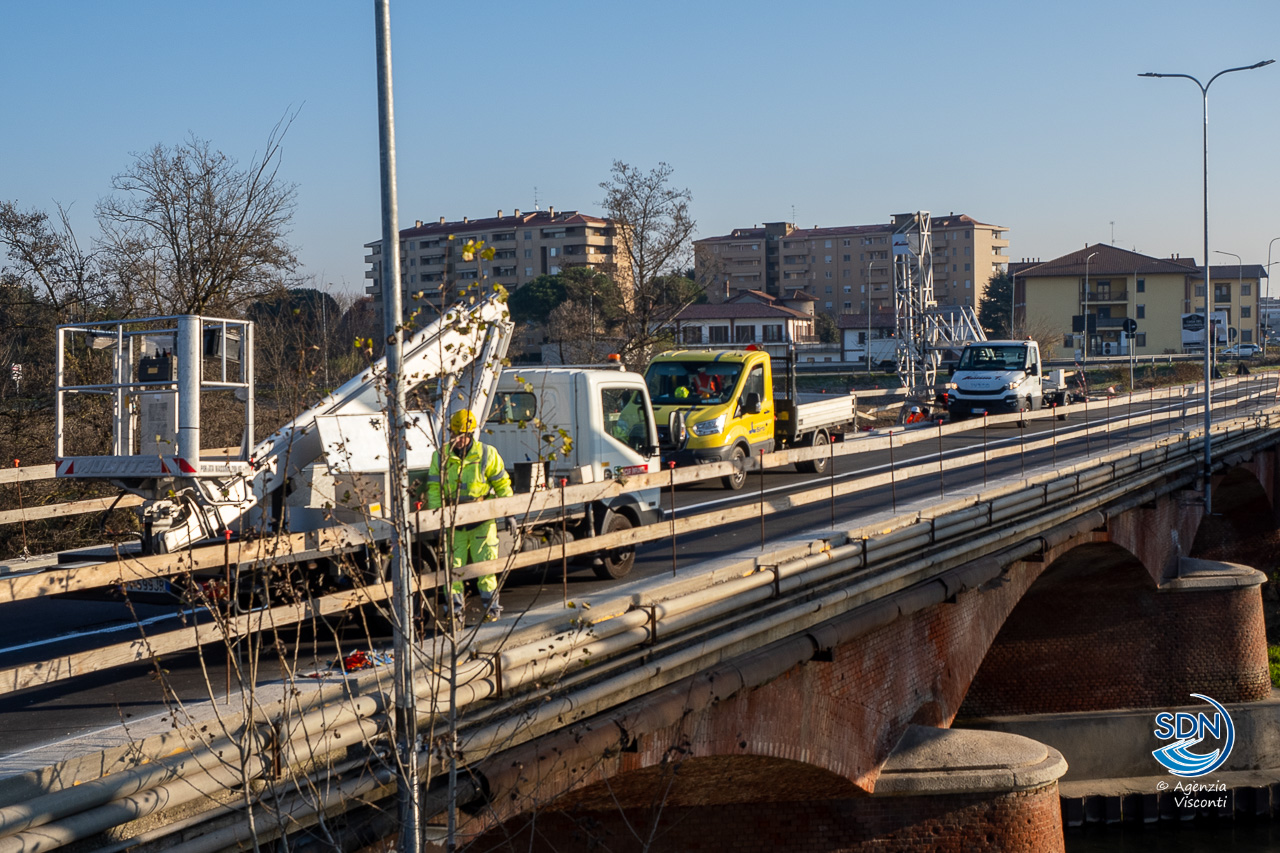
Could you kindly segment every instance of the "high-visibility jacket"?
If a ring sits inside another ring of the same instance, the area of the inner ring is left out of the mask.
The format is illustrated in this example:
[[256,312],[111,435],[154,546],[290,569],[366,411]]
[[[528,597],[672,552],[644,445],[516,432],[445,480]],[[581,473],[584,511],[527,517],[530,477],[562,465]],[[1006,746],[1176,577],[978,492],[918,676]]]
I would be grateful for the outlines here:
[[451,448],[444,450],[446,460],[442,474],[441,467],[441,450],[433,453],[427,477],[427,506],[432,509],[439,508],[446,504],[467,503],[485,499],[489,497],[508,497],[513,495],[512,485],[501,458],[496,449],[473,439],[464,457],[460,458]]

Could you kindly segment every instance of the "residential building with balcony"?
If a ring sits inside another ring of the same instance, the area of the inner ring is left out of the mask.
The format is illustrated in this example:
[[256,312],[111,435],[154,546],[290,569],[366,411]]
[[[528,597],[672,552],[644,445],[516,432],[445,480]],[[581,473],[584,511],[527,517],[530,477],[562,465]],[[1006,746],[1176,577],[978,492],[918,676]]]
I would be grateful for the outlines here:
[[[801,229],[789,222],[773,222],[695,241],[695,274],[713,302],[722,302],[750,289],[780,297],[786,290],[800,289],[815,298],[819,310],[835,314],[893,311],[892,272],[892,238],[896,222],[883,224]],[[993,274],[1003,271],[1007,262],[1007,228],[980,222],[964,214],[931,217],[934,292],[937,304],[976,307]]]
[[[1018,324],[1040,338],[1039,331],[1053,330],[1058,345],[1048,358],[1072,358],[1086,352],[1089,357],[1112,355],[1182,353],[1182,314],[1204,310],[1204,272],[1191,258],[1156,258],[1105,244],[1095,244],[1046,262],[1012,263]],[[1266,273],[1261,265],[1216,265],[1212,268],[1214,287],[1211,310],[1225,313],[1239,343],[1257,343],[1259,332],[1257,302],[1259,278]],[[1137,324],[1133,340],[1126,337],[1123,329],[1130,318]]]
[[[568,267],[587,266],[609,274],[627,291],[631,285],[625,245],[613,221],[573,211],[546,210],[506,215],[500,209],[495,217],[475,220],[446,221],[443,216],[435,223],[425,224],[420,220],[400,232],[402,302],[406,315],[425,305],[435,312],[442,303],[449,304],[457,290],[483,278],[514,290],[543,274],[555,274]],[[382,241],[365,243],[367,292],[379,306],[382,298],[381,258]],[[496,251],[491,261],[476,257],[468,261],[463,258],[463,247],[470,241],[482,242]]]

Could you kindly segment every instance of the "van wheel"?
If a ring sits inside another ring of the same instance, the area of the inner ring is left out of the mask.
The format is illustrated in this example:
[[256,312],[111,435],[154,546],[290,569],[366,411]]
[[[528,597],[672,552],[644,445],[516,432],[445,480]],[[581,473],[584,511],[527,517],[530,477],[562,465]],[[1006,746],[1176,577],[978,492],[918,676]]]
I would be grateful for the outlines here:
[[[594,575],[603,580],[618,580],[628,575],[633,568],[635,557],[635,546],[607,550],[600,555],[600,561],[593,566]],[[601,533],[605,535],[631,529],[633,525],[627,516],[616,512],[611,514]]]
[[[746,480],[746,469],[740,467],[733,474],[723,477],[721,481],[723,488],[734,491],[742,489]],[[736,446],[733,450],[730,457],[727,461],[739,466],[746,462],[747,454],[741,446]]]
[[[796,470],[801,473],[812,474],[822,474],[826,472],[830,460],[828,456],[819,456],[812,460],[795,463]],[[816,431],[806,446],[811,447],[826,447],[829,443],[829,439],[826,433],[822,431]]]

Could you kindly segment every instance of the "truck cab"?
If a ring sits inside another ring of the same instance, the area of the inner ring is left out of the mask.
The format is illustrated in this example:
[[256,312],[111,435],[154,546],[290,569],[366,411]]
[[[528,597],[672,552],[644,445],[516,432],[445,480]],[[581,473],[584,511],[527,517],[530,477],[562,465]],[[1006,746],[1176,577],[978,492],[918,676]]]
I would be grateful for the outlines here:
[[946,386],[948,409],[952,422],[984,414],[1012,413],[1039,409],[1045,404],[1045,377],[1037,342],[1030,340],[998,340],[968,343],[965,347]]
[[[674,350],[657,355],[646,370],[645,380],[652,401],[663,461],[684,465],[739,461],[774,449],[775,404],[769,355],[763,351]],[[729,485],[738,489],[746,475],[742,474]]]
[[[607,481],[660,471],[657,431],[645,381],[638,373],[595,367],[524,367],[504,370],[497,383],[481,437],[500,453],[517,494],[557,487],[561,479],[572,485]],[[659,488],[621,494],[610,500],[566,507],[565,532],[574,540],[655,523],[661,519]],[[539,547],[561,535],[561,522],[558,518],[517,519],[527,546]],[[593,568],[601,578],[617,579],[626,575],[634,562],[634,547],[602,554],[593,560]]]

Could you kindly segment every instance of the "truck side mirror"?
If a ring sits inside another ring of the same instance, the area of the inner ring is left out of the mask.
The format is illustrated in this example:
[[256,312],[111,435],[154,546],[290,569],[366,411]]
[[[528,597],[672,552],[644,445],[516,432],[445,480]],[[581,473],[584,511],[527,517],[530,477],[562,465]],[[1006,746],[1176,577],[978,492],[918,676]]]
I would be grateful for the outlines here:
[[749,392],[744,399],[744,413],[752,415],[760,414],[762,410],[761,398],[757,392]]
[[1037,376],[1040,374],[1039,365],[1034,363],[1028,367],[1028,374],[1033,376]]

